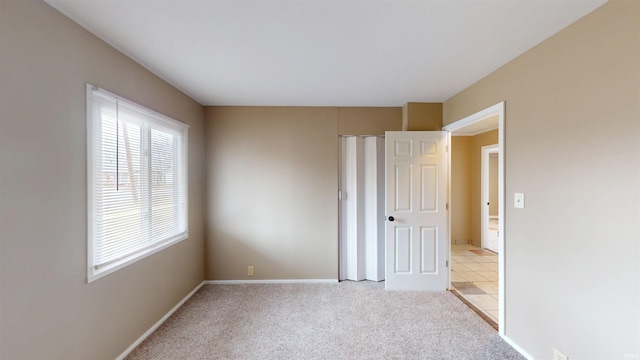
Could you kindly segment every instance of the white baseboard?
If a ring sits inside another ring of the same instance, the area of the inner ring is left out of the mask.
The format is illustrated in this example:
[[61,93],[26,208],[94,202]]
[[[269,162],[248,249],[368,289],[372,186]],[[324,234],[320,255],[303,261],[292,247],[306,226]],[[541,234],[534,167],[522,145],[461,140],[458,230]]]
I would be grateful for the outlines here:
[[530,360],[535,360],[534,357],[529,354],[509,338],[505,335],[501,335],[502,339],[506,342],[517,351],[527,359]]
[[122,360],[141,343],[159,327],[163,323],[178,309],[190,298],[203,286],[205,282],[202,282],[198,285],[188,294],[176,305],[156,323],[139,338],[121,354],[115,360]]
[[226,285],[249,284],[306,284],[329,283],[338,283],[338,279],[274,279],[270,280],[268,279],[266,280],[206,280],[202,283],[206,284],[217,285]]
[[226,284],[275,284],[312,283],[338,283],[338,279],[281,279],[277,280],[210,280],[204,281],[199,284],[166,314],[131,345],[121,354],[115,360],[122,360],[159,327],[176,311],[204,285],[209,284],[219,285]]

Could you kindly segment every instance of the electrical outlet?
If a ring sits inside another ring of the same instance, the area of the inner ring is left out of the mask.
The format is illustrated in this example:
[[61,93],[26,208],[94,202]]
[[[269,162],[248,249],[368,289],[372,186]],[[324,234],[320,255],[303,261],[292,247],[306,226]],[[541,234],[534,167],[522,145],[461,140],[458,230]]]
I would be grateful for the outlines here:
[[568,356],[558,350],[554,348],[553,351],[553,360],[568,360]]
[[254,266],[248,266],[248,275],[250,276],[254,276]]

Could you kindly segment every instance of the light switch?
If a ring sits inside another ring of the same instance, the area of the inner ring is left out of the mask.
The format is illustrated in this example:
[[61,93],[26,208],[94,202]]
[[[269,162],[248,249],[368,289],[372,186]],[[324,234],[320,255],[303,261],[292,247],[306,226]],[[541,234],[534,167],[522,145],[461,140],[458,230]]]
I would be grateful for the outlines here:
[[524,208],[524,193],[514,193],[514,207],[517,208]]

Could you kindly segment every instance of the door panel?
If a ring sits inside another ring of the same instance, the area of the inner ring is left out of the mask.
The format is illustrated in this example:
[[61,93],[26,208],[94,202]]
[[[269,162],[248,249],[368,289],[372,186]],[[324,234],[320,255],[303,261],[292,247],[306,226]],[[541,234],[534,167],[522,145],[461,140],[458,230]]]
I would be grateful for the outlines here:
[[421,227],[421,273],[428,273],[432,274],[436,272],[437,258],[435,255],[437,254],[437,228],[433,227]]
[[421,165],[421,179],[420,183],[421,187],[421,211],[437,211],[438,189],[437,172],[437,166],[431,165]]
[[395,230],[395,273],[408,273],[411,269],[411,229],[408,227],[396,227]]
[[411,211],[411,180],[412,170],[411,166],[401,165],[395,167],[395,180],[394,184],[395,194],[395,211]]
[[385,287],[389,289],[402,290],[446,290],[449,284],[449,271],[447,264],[449,253],[448,239],[447,188],[448,179],[447,136],[447,132],[386,132],[386,217],[386,278]]

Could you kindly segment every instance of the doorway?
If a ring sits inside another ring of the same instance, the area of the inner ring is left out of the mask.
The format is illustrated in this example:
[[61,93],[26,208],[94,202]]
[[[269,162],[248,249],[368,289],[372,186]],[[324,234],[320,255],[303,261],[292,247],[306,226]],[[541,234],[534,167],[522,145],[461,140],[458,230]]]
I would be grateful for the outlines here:
[[498,155],[499,151],[498,144],[494,144],[481,147],[481,153],[481,247],[499,254],[498,241],[498,236],[499,232],[498,227],[499,218],[498,203]]
[[[497,203],[498,213],[496,234],[497,238],[497,254],[484,249],[482,241],[474,236],[466,241],[451,242],[458,239],[450,239],[451,253],[451,285],[464,301],[468,304],[489,322],[494,322],[501,336],[504,336],[506,326],[505,321],[505,243],[504,220],[505,199],[504,184],[505,134],[504,130],[505,118],[505,103],[502,102],[445,126],[444,130],[449,131],[451,136],[471,136],[481,134],[491,130],[497,130],[498,196]],[[450,216],[455,216],[456,202],[452,202],[452,189],[449,200],[452,205]],[[486,201],[480,206],[481,199],[479,195],[476,209],[485,211]],[[498,279],[493,280],[497,289],[489,285],[492,281],[488,276]],[[456,144],[452,142],[452,153],[456,151]],[[479,163],[481,157],[479,153],[476,158]],[[478,219],[477,224],[481,225],[481,219]],[[455,163],[450,167],[455,169]],[[477,184],[478,190],[482,186]],[[477,170],[480,172],[480,163]],[[495,144],[495,142],[483,145]]]

